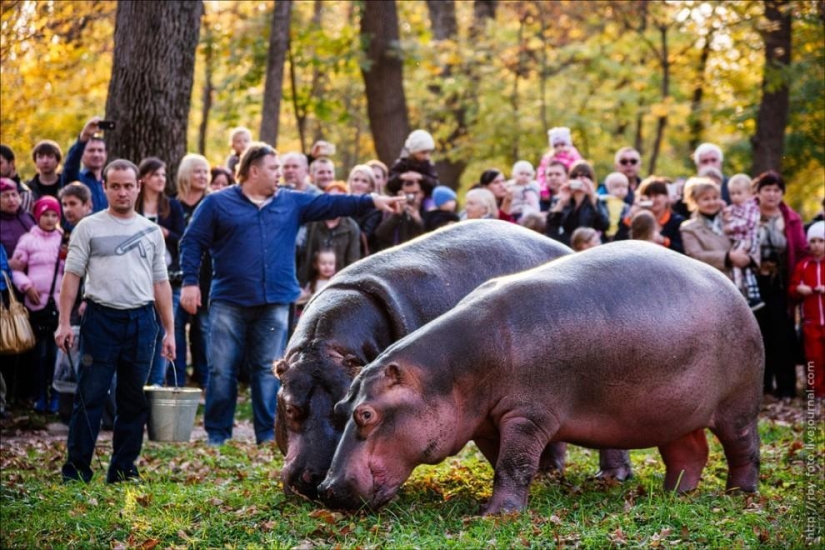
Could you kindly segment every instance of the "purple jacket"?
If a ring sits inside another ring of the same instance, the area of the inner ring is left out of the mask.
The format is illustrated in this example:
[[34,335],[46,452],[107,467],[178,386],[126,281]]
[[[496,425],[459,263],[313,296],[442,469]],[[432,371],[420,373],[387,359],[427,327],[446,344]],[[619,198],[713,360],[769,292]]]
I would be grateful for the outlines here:
[[[62,233],[58,230],[47,232],[35,225],[30,232],[21,237],[13,255],[13,259],[22,260],[26,265],[25,272],[16,270],[12,272],[14,285],[23,293],[33,286],[40,292],[40,303],[36,305],[31,303],[27,295],[24,301],[27,308],[32,311],[37,311],[45,307],[54,274],[55,266],[62,242]],[[65,260],[61,258],[53,296],[58,305]]]
[[7,257],[11,258],[20,238],[30,230],[36,224],[32,215],[21,207],[16,214],[0,213],[0,241],[5,249]]

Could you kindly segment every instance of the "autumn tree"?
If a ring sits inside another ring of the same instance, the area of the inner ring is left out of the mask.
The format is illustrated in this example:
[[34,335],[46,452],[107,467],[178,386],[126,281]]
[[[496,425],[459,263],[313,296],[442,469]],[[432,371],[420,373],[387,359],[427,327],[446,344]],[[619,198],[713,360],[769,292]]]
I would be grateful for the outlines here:
[[279,124],[280,107],[284,82],[284,67],[288,49],[290,28],[290,17],[292,6],[292,0],[276,0],[270,32],[262,116],[260,131],[260,139],[277,147]]
[[137,162],[148,156],[156,156],[166,161],[168,173],[175,174],[180,160],[187,152],[187,128],[196,52],[203,5],[200,0],[185,0],[174,2],[148,2],[121,0],[117,7],[114,40],[115,45],[113,65],[106,106],[106,117],[115,121],[118,127],[106,135],[110,158],[126,158]]
[[369,122],[379,159],[389,166],[396,159],[410,130],[406,101],[403,84],[403,72],[398,25],[398,18],[395,0],[378,2],[365,2],[361,20],[361,33],[366,55],[366,60],[362,71],[366,92]]
[[756,121],[756,133],[751,139],[753,146],[753,162],[750,172],[755,175],[770,169],[781,171],[784,146],[784,139],[789,109],[789,88],[785,73],[791,61],[791,10],[788,2],[776,0],[764,0],[765,22],[762,32],[764,43],[764,51],[765,61],[762,86],[762,97]]

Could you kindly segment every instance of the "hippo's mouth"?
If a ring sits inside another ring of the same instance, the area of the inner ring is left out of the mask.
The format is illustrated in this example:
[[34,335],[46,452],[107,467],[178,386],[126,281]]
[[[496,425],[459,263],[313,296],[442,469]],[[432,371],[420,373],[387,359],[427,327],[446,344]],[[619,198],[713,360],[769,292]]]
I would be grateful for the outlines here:
[[386,468],[371,462],[369,467],[373,481],[370,498],[366,502],[371,509],[375,510],[385,505],[394,498],[401,484],[399,481],[392,480]]

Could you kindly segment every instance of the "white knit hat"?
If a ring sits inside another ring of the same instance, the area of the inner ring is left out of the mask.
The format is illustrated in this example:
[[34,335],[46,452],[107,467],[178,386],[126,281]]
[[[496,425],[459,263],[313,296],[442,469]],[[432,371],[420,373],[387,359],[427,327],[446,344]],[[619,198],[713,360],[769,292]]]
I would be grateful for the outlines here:
[[825,221],[819,221],[812,224],[809,228],[807,232],[807,241],[810,242],[814,238],[825,239]]
[[555,127],[548,130],[549,142],[551,147],[558,143],[563,143],[567,145],[572,145],[571,134],[569,127]]
[[416,153],[424,151],[431,151],[435,149],[434,139],[427,131],[418,129],[412,132],[407,139],[405,143],[405,148],[411,153]]

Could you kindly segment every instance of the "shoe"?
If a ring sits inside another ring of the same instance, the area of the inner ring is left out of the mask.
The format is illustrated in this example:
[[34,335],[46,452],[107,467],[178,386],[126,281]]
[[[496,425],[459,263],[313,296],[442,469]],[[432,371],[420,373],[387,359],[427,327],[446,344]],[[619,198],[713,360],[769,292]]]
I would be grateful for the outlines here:
[[51,397],[49,403],[48,411],[52,414],[57,414],[59,407],[59,396],[56,392]]
[[760,299],[749,299],[748,303],[752,311],[757,311],[765,307],[765,303]]
[[40,396],[36,401],[34,405],[34,408],[35,412],[42,413],[46,411],[46,400],[45,396]]
[[110,484],[126,482],[141,484],[142,480],[137,468],[133,468],[127,471],[113,470],[110,469],[107,474],[106,484]]

